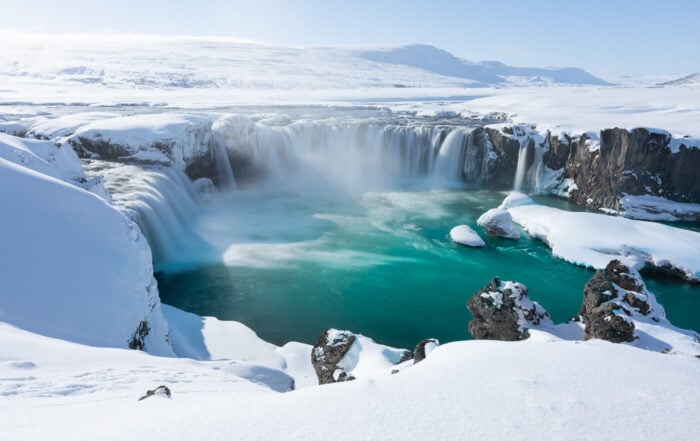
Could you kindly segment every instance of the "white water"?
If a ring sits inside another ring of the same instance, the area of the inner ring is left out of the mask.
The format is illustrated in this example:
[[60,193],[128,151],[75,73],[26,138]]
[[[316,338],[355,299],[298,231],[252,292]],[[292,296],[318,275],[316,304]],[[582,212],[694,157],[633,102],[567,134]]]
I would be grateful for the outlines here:
[[[389,191],[409,187],[415,189],[463,187],[465,179],[475,183],[486,178],[488,161],[494,157],[487,152],[479,156],[473,128],[430,124],[401,125],[376,122],[301,121],[279,125],[257,122],[245,117],[235,116],[217,121],[213,126],[210,148],[211,158],[214,162],[219,190],[249,191],[258,188],[270,195],[279,192],[339,201],[349,196],[353,198],[369,191]],[[230,231],[236,221],[230,219],[214,226],[199,218],[202,213],[202,199],[187,176],[181,170],[159,166],[130,165],[90,161],[85,166],[88,175],[103,174],[108,191],[112,194],[114,203],[138,223],[151,245],[157,269],[176,269],[197,262],[209,262],[219,260],[235,234]],[[260,213],[247,225],[239,225],[239,229],[250,229],[253,224],[273,226],[286,224],[285,206],[270,220]],[[216,198],[215,210],[234,210],[223,196]],[[238,204],[240,200],[227,199],[229,203]]]
[[527,159],[528,143],[521,143],[520,150],[519,150],[517,166],[514,181],[514,187],[513,187],[515,191],[522,191],[523,182],[527,171]]
[[323,122],[301,121],[283,126],[272,126],[256,123],[246,118],[236,116],[221,120],[214,124],[214,130],[221,138],[233,160],[238,184],[252,179],[259,185],[262,176],[268,184],[317,189],[321,188],[355,192],[392,188],[401,183],[421,181],[438,187],[462,184],[465,153],[473,128],[454,128],[435,125],[400,125],[366,122]]
[[208,252],[208,247],[192,230],[192,225],[201,210],[201,197],[196,191],[193,184],[184,172],[172,167],[154,166],[147,167],[92,160],[84,162],[83,166],[88,176],[101,175],[105,177],[105,186],[112,196],[112,203],[135,221],[149,240],[155,263],[166,263],[171,266],[204,259]]

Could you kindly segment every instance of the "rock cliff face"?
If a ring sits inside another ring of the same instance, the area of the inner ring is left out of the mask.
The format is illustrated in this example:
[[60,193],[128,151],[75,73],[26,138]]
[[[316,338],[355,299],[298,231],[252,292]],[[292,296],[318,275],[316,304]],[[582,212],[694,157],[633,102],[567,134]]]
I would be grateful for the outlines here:
[[591,133],[572,138],[568,136],[547,136],[545,143],[546,152],[543,156],[544,165],[553,170],[562,170],[561,179],[572,179],[577,188],[570,193],[570,201],[593,209],[609,209],[619,211],[621,207],[620,200],[623,194],[636,195],[652,195],[683,203],[700,203],[700,151],[689,139],[674,139],[666,132],[642,128],[629,130],[618,128],[601,130],[599,138]]

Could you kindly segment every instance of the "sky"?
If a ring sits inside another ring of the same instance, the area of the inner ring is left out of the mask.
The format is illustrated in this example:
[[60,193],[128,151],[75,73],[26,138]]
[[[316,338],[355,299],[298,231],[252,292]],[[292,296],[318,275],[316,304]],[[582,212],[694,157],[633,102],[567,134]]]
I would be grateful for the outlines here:
[[496,60],[519,66],[577,66],[601,76],[677,74],[682,75],[700,70],[700,34],[697,30],[700,14],[700,0],[655,1],[645,0],[501,0],[497,1],[445,0],[256,0],[252,1],[232,0],[0,0],[0,29],[6,30],[56,33],[108,31],[173,35],[228,36],[274,44],[301,46],[336,45],[373,45],[429,43],[470,60]]

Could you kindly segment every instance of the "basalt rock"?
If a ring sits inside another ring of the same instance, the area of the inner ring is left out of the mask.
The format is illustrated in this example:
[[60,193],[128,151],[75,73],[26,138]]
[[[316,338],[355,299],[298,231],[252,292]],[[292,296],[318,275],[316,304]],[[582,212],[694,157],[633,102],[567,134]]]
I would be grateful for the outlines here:
[[526,286],[516,282],[501,282],[498,278],[494,278],[486,286],[475,293],[467,302],[467,306],[473,317],[469,324],[469,331],[475,339],[483,339],[513,341],[522,340],[529,337],[528,329],[535,328],[541,326],[546,327],[552,325],[549,315],[540,305],[530,300],[528,296],[528,290]]
[[356,338],[353,334],[347,331],[340,331],[332,329],[328,329],[321,334],[311,352],[311,361],[317,376],[320,385],[325,384],[355,380],[353,376],[345,371],[343,367],[337,365],[347,353],[354,342]]
[[575,137],[565,136],[548,136],[545,143],[548,148],[543,157],[543,164],[553,170],[562,170],[561,180],[572,179],[577,188],[568,195],[572,202],[594,209],[604,208],[619,211],[622,207],[619,199],[624,195],[649,195],[662,197],[677,202],[700,203],[700,178],[697,172],[700,168],[700,149],[681,139],[673,139],[669,133],[642,128],[631,129],[612,128],[602,130],[598,137],[590,133]]
[[634,334],[635,328],[633,320],[636,316],[643,316],[658,321],[663,315],[663,309],[656,302],[652,294],[647,291],[645,285],[638,272],[627,267],[619,261],[615,260],[609,263],[605,269],[597,271],[591,280],[585,285],[583,303],[579,312],[585,326],[584,335],[585,340],[596,338],[618,343],[632,341],[636,338]]
[[422,340],[418,343],[414,351],[413,360],[415,364],[425,359],[432,350],[439,345],[439,340],[432,338]]

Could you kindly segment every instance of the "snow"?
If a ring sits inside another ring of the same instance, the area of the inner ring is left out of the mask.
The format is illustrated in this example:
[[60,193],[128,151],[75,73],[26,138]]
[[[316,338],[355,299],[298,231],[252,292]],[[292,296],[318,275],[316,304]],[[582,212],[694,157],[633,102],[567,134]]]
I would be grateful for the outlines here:
[[[561,340],[512,342],[476,341],[448,343],[435,348],[426,360],[397,374],[370,380],[361,380],[279,394],[271,387],[238,376],[238,363],[231,361],[203,361],[154,357],[141,352],[89,347],[39,336],[2,324],[0,354],[0,391],[3,401],[0,416],[4,436],[16,441],[41,439],[55,432],[65,441],[98,438],[106,441],[127,439],[212,440],[294,439],[323,440],[330,434],[337,440],[378,439],[394,440],[463,439],[465,433],[483,440],[559,439],[684,440],[695,431],[700,411],[693,403],[700,383],[700,366],[695,358],[679,354],[663,354],[600,341],[574,342]],[[157,397],[136,401],[145,391],[165,383],[173,393],[170,400]],[[504,419],[503,409],[514,409]]]
[[[107,142],[112,145],[125,148],[129,157],[136,160],[169,163],[173,163],[183,168],[191,157],[207,152],[210,134],[211,118],[204,115],[195,115],[175,113],[156,113],[150,114],[123,116],[93,120],[79,126],[67,141],[80,143],[82,139]],[[161,146],[157,151],[153,146]]]
[[40,334],[97,346],[126,347],[142,319],[149,323],[150,331],[146,339],[146,349],[157,354],[172,354],[167,338],[167,326],[160,313],[160,303],[152,269],[150,248],[138,228],[104,200],[89,192],[55,177],[72,177],[81,166],[75,154],[45,141],[28,141],[0,134],[0,198],[4,206],[0,213],[0,230],[2,282],[0,293],[0,321]]
[[656,221],[664,221],[695,220],[700,219],[700,204],[684,203],[669,200],[661,197],[649,195],[631,195],[625,194],[620,198],[621,208],[621,214],[626,217],[637,219]]
[[598,268],[604,268],[610,260],[618,259],[628,266],[639,269],[648,264],[659,266],[669,264],[682,270],[689,279],[700,280],[700,233],[660,224],[585,212],[570,212],[550,207],[538,205],[527,196],[512,192],[503,202],[500,208],[508,209],[515,222],[522,226],[531,236],[541,239],[551,248],[554,255],[575,264]]
[[467,225],[460,225],[451,229],[449,234],[452,241],[466,246],[473,247],[482,247],[486,245],[485,243],[477,233]]
[[[493,62],[468,62],[432,46],[423,45],[384,47],[295,47],[273,46],[222,38],[168,37],[106,33],[61,35],[10,33],[0,33],[4,43],[0,61],[1,99],[5,112],[19,115],[26,111],[26,105],[46,104],[75,105],[108,106],[169,108],[221,108],[237,105],[283,105],[360,106],[375,105],[427,115],[443,114],[484,116],[496,114],[509,115],[513,122],[537,124],[556,133],[579,133],[609,127],[662,127],[677,136],[700,136],[700,87],[655,87],[653,83],[620,86],[580,85],[589,81],[568,69],[550,70],[549,75],[563,75],[560,80],[577,84],[540,83],[543,72],[510,67]],[[466,71],[484,76],[465,80]],[[463,87],[485,83],[488,87]]]
[[491,209],[480,216],[477,220],[477,224],[480,226],[485,227],[489,226],[502,232],[501,236],[512,239],[519,239],[520,235],[517,229],[514,228],[512,222],[512,218],[509,212],[501,208],[497,208],[495,209]]
[[[347,373],[356,378],[363,379],[371,379],[383,376],[391,375],[391,371],[404,355],[405,350],[394,348],[376,343],[372,339],[360,334],[355,334],[355,340],[344,357],[336,364]],[[335,330],[331,330],[329,334],[329,340],[333,341],[332,335]]]

